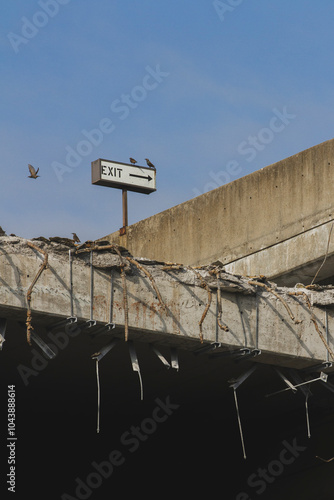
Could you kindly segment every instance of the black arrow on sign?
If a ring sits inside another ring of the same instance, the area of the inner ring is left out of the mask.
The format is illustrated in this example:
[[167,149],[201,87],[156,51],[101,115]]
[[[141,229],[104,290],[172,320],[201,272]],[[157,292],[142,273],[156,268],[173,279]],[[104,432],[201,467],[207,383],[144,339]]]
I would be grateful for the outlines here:
[[130,176],[139,178],[146,179],[149,181],[152,180],[152,177],[148,175],[149,176],[143,176],[134,174],[130,174]]

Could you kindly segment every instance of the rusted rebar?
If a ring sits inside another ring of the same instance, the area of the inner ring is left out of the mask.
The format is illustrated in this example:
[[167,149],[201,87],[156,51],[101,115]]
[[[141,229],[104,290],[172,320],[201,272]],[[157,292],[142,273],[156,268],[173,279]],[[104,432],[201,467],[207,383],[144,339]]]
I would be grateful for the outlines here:
[[158,289],[154,279],[150,272],[146,269],[134,259],[128,256],[124,257],[131,263],[134,265],[146,275],[150,280],[155,291],[157,295],[158,300],[161,307],[166,310],[167,308],[164,302]]
[[210,287],[198,271],[194,268],[190,267],[189,269],[191,269],[199,279],[201,282],[201,286],[207,290],[208,294],[208,300],[205,308],[201,318],[199,322],[199,335],[201,343],[203,343],[203,338],[202,327],[204,320],[205,319],[211,304],[212,298],[212,293]]
[[295,318],[291,310],[285,300],[272,288],[264,283],[258,281],[252,280],[248,281],[249,285],[259,286],[264,288],[269,292],[271,293],[280,300],[286,309],[292,321],[296,324],[302,323],[301,322],[301,321]]
[[217,274],[217,302],[218,306],[217,319],[217,323],[220,329],[221,329],[227,332],[229,331],[229,328],[226,326],[222,324],[221,319],[222,315],[221,298],[221,290],[219,282],[219,278]]
[[127,292],[127,288],[125,270],[125,264],[119,248],[115,245],[110,245],[111,248],[115,250],[121,261],[121,276],[122,280],[123,296],[124,321],[125,333],[125,340],[127,343],[128,339],[128,307]]
[[300,290],[299,291],[293,292],[289,292],[289,295],[294,296],[303,296],[307,305],[307,306],[311,313],[311,318],[310,318],[313,323],[316,330],[320,338],[325,346],[333,361],[334,361],[334,353],[333,351],[328,344],[323,334],[319,328],[316,318],[312,309],[310,301],[308,296],[304,291]]
[[47,267],[48,261],[48,254],[42,249],[38,247],[29,241],[27,241],[27,245],[35,250],[44,254],[44,260],[40,267],[38,271],[27,292],[27,301],[28,305],[27,310],[27,318],[26,322],[27,330],[27,341],[30,346],[31,344],[31,334],[34,329],[32,325],[31,299],[32,290],[43,271]]

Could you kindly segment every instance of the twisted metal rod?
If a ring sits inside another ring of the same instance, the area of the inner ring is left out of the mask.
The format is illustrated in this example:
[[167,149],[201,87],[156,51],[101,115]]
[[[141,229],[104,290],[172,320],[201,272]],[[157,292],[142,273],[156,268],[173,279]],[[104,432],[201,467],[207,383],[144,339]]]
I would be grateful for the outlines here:
[[44,254],[44,260],[40,267],[38,271],[27,292],[27,301],[28,305],[27,310],[27,318],[26,322],[27,330],[27,341],[30,346],[31,344],[31,334],[34,329],[32,325],[31,299],[32,291],[37,281],[46,267],[48,263],[48,256],[47,252],[40,248],[35,245],[29,241],[27,241],[27,245],[35,250]]

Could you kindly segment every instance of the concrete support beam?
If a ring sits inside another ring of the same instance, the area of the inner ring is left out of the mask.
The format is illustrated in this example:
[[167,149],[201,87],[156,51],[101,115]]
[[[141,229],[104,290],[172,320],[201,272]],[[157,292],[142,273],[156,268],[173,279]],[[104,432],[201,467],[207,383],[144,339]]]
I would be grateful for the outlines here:
[[[121,257],[111,249],[77,252],[72,247],[72,289],[73,311],[71,307],[71,296],[69,248],[61,243],[34,241],[34,245],[48,254],[48,265],[39,277],[31,291],[32,324],[36,332],[72,315],[76,316],[86,332],[86,321],[92,319],[97,321],[97,326],[91,328],[90,333],[110,321],[110,309],[112,297],[112,321],[116,323],[115,335],[124,336],[125,321],[124,284],[120,271],[124,264],[128,315],[129,339],[173,345],[192,350],[201,347],[199,324],[202,320],[203,344],[218,341],[224,350],[246,347],[263,351],[258,361],[300,367],[328,359],[328,352],[321,338],[327,340],[330,349],[334,351],[334,292],[330,287],[319,290],[279,288],[269,283],[256,285],[254,281],[223,272],[222,268],[208,266],[198,269],[178,266],[174,267],[143,259],[127,259],[128,254],[123,252]],[[45,256],[39,251],[29,246],[26,239],[2,237],[0,241],[0,317],[25,321],[27,310],[27,291],[34,281]],[[217,313],[221,309],[221,329],[217,324]],[[218,284],[221,291],[221,300],[218,302]]]
[[[302,283],[306,285],[312,282],[313,278],[317,275],[316,281],[321,281],[333,276],[334,246],[334,234],[333,227],[334,221],[333,220],[301,233],[286,240],[232,262],[225,266],[225,271],[235,274],[239,274],[247,276],[262,274],[282,285],[289,286],[293,286],[298,283]],[[317,272],[321,265],[318,275]]]

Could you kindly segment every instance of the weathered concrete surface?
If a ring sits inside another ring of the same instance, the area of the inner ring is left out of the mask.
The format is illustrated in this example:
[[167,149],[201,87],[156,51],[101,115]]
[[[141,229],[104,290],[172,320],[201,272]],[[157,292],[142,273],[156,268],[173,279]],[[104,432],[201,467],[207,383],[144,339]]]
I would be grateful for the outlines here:
[[271,246],[230,263],[225,266],[225,270],[231,273],[235,273],[244,275],[261,274],[263,270],[269,270],[270,279],[272,279],[279,284],[287,286],[293,286],[297,283],[310,284],[317,273],[317,281],[325,280],[329,277],[333,277],[334,251],[334,233],[332,238],[333,221],[330,221],[307,231],[290,238],[276,245]]
[[[271,278],[282,277],[281,282],[290,285],[295,278],[300,282],[309,283],[308,274],[316,268],[325,255],[329,226],[334,219],[334,198],[332,192],[334,180],[334,139],[332,139],[257,171],[253,173],[128,227],[126,237],[119,237],[119,231],[106,237],[113,243],[125,245],[132,254],[167,261],[179,262],[192,265],[209,264],[218,260],[227,265],[227,269],[240,274],[263,274]],[[318,278],[323,279],[333,274],[330,266],[324,268]],[[334,236],[327,256],[334,256]],[[311,266],[303,273],[303,265]],[[292,275],[296,268],[298,276]]]
[[[322,333],[326,338],[326,313],[328,324],[328,345],[334,350],[334,339],[331,334],[334,330],[334,289],[326,287],[320,290],[279,288],[268,291],[263,284],[255,285],[248,279],[226,273],[219,267],[209,266],[198,269],[180,267],[175,269],[160,263],[143,259],[136,260],[153,278],[157,291],[153,286],[152,280],[132,262],[127,259],[128,254],[117,255],[112,249],[93,251],[93,318],[91,318],[91,281],[90,252],[76,253],[72,248],[73,312],[71,308],[69,247],[55,242],[33,241],[34,245],[48,253],[48,264],[33,287],[31,296],[32,324],[38,334],[40,325],[46,327],[73,314],[77,317],[83,332],[86,331],[86,320],[93,319],[97,321],[97,326],[90,329],[90,333],[110,321],[111,287],[111,276],[113,280],[113,297],[112,320],[116,325],[115,334],[123,337],[125,320],[123,287],[120,266],[125,263],[128,310],[129,338],[160,344],[176,345],[191,350],[201,347],[199,325],[211,294],[212,300],[202,324],[203,339],[205,343],[218,340],[225,349],[245,347],[262,349],[262,355],[256,359],[264,362],[298,367],[326,360],[328,355],[327,350],[314,326],[313,317]],[[14,237],[1,237],[0,244],[0,316],[25,322],[27,310],[27,292],[43,262],[44,254],[28,246],[27,240]],[[221,290],[221,322],[229,331],[217,327],[218,282]],[[306,295],[312,306],[311,311],[305,300]],[[157,289],[163,302],[159,303]],[[266,282],[267,287],[276,286]],[[302,295],[289,295],[302,292]]]

